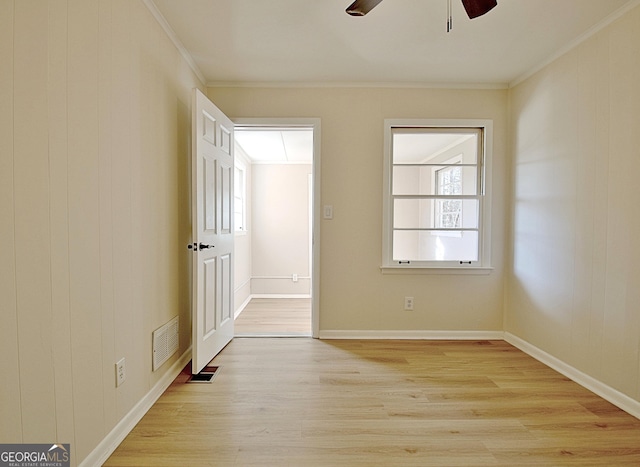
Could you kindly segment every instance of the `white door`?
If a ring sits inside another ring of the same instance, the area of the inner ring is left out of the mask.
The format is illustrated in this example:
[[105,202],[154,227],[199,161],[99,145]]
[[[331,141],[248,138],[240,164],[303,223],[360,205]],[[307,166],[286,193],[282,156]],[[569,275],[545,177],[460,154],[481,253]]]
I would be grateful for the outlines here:
[[233,225],[233,123],[198,89],[193,89],[192,140],[192,244],[188,247],[193,251],[192,314],[192,373],[197,374],[230,342],[234,334],[233,297]]

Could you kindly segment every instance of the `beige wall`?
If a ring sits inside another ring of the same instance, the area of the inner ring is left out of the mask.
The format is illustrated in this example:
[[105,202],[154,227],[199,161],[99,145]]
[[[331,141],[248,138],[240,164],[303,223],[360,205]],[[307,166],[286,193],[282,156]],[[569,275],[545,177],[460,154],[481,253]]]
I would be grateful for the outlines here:
[[[255,164],[252,168],[252,269],[251,294],[310,294],[310,257],[309,200],[309,177],[312,171],[310,164]],[[299,280],[294,283],[291,276],[298,273]]]
[[622,18],[511,90],[512,149],[514,154],[513,241],[513,266],[509,273],[505,328],[509,332],[592,377],[635,399],[640,400],[640,211],[640,185],[637,179],[640,167],[640,8],[636,8]]
[[[323,220],[321,226],[320,289],[319,330],[502,330],[503,276],[507,173],[506,141],[507,137],[507,90],[390,89],[382,88],[208,88],[208,95],[230,118],[267,117],[300,117],[321,118],[322,131],[321,148],[321,204],[334,205],[334,220]],[[436,275],[381,275],[383,124],[384,118],[486,118],[494,120],[493,195],[493,273],[485,276]],[[405,295],[415,296],[415,312],[402,312]]]
[[[129,0],[4,0],[0,2],[0,252],[0,366],[3,378],[0,402],[0,441],[5,442],[71,442],[73,464],[83,460],[164,374],[176,357],[156,372],[152,372],[151,331],[180,314],[181,332],[179,356],[190,343],[189,266],[186,245],[190,239],[189,204],[189,149],[191,88],[202,86],[143,3]],[[125,356],[128,380],[116,390],[114,363]]]

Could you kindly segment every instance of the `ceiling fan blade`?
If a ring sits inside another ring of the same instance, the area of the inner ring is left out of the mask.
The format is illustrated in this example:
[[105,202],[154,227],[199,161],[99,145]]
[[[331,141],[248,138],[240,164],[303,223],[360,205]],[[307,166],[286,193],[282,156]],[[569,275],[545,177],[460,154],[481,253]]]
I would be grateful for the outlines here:
[[370,12],[373,8],[379,4],[383,0],[355,0],[346,10],[347,13],[352,16],[363,16]]
[[470,19],[472,19],[484,15],[497,5],[497,0],[462,0],[463,5]]

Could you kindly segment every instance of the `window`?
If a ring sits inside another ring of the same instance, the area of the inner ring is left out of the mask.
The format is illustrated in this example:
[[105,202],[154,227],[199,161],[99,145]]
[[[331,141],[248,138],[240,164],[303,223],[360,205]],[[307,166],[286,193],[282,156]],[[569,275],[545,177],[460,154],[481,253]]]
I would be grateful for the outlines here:
[[246,166],[236,158],[234,172],[234,222],[236,232],[247,232],[246,219],[246,198],[247,194],[246,183]]
[[[459,199],[436,199],[434,202],[434,223],[437,228],[444,229],[459,229],[462,225],[462,201]],[[462,168],[459,166],[449,166],[434,170],[434,178],[435,194],[440,195],[462,195]],[[463,155],[459,155],[455,159],[461,161]],[[448,163],[454,163],[452,158]]]
[[460,121],[402,120],[385,120],[385,185],[383,247],[383,268],[405,269],[432,268],[480,269],[489,267],[489,207],[488,186],[486,176],[490,159],[492,123],[487,120]]

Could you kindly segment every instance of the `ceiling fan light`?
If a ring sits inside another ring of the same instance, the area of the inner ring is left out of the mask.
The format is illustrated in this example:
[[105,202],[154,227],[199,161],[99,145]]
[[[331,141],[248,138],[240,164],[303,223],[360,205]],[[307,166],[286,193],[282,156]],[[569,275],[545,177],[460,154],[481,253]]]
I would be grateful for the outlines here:
[[462,0],[463,5],[470,19],[472,19],[484,15],[496,6],[497,6],[497,0]]

